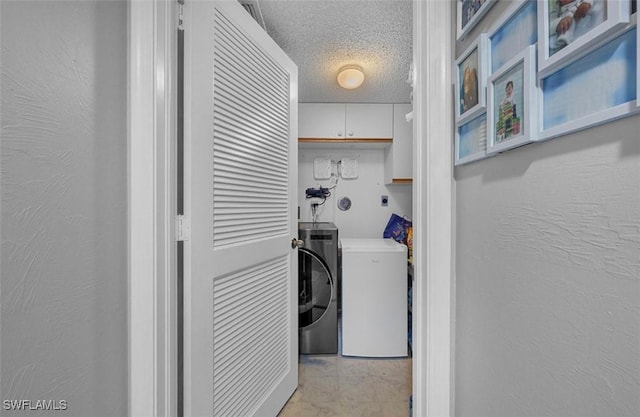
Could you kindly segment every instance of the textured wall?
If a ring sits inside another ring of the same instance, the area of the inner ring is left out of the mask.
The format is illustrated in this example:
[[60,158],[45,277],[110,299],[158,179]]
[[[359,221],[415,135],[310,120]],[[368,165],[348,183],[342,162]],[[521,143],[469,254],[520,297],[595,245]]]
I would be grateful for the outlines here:
[[[628,118],[541,143],[532,144],[455,169],[456,192],[455,409],[457,416],[487,417],[540,416],[587,417],[640,416],[640,245],[640,114]],[[470,36],[456,48],[460,54],[480,31],[486,31],[510,3],[500,0],[489,12]]]
[[[314,158],[330,158],[335,161],[345,157],[355,157],[358,161],[358,179],[340,179],[335,190],[331,191],[332,195],[328,198],[325,204],[318,209],[319,216],[317,221],[327,221],[334,222],[339,228],[341,238],[373,238],[382,237],[384,229],[392,213],[411,217],[412,199],[412,192],[411,185],[384,185],[384,150],[356,150],[342,149],[338,146],[331,149],[324,150],[312,149],[299,149],[299,205],[301,209],[301,221],[311,221],[310,200],[305,198],[305,190],[311,187],[316,188],[320,185],[327,188],[330,184],[330,180],[314,180]],[[352,208],[347,211],[340,211],[337,207],[337,199],[346,195],[352,200]],[[389,195],[389,206],[381,207],[381,195]]]
[[566,137],[513,150],[493,158],[456,169],[457,201],[456,360],[455,365],[456,415],[477,417],[524,416],[640,416],[640,233],[640,143],[637,136],[640,115]]
[[[127,388],[126,171],[126,3],[122,1],[2,1],[0,5],[2,50],[1,175],[1,298],[0,395],[2,415],[126,416]],[[37,408],[37,400],[53,400],[59,409],[66,400],[66,411],[7,411],[4,400],[31,400],[30,408]]]
[[640,115],[570,136],[513,150],[493,158],[456,169],[457,199],[456,361],[455,365],[456,415],[480,417],[521,416],[640,416],[640,233],[640,142],[637,138]]

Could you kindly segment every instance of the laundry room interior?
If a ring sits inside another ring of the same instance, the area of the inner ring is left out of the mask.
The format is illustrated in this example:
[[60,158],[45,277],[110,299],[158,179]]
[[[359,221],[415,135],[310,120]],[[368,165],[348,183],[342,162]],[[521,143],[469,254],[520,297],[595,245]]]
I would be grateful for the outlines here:
[[[392,213],[411,220],[412,200],[412,192],[411,183],[400,184],[386,183],[385,178],[385,156],[390,152],[390,147],[379,149],[356,148],[345,144],[343,149],[335,145],[322,149],[299,145],[299,171],[298,190],[300,213],[299,220],[306,222],[316,221],[321,222],[334,222],[340,230],[341,237],[360,238],[380,238]],[[319,189],[320,187],[328,189],[330,193],[326,198],[307,198],[306,189]],[[331,167],[330,178],[324,178],[324,175],[316,176],[318,163]],[[352,164],[352,178],[345,178],[343,171],[345,160]],[[313,207],[317,203],[314,220]],[[411,162],[409,154],[407,159]]]
[[242,3],[270,36],[298,66],[298,139],[299,349],[299,387],[279,415],[284,416],[353,413],[396,415],[409,415],[412,388],[411,315],[411,253],[413,149],[412,92],[412,1],[362,2],[310,2],[262,1]]
[[[410,103],[394,104],[346,104],[371,110],[363,113],[368,125],[383,124],[383,133],[375,138],[344,140],[327,138],[321,133],[313,132],[313,125],[319,121],[325,126],[322,107],[345,107],[344,103],[299,103],[298,189],[299,219],[299,238],[304,244],[299,250],[300,332],[300,384],[298,390],[283,410],[281,416],[294,415],[303,407],[315,407],[319,404],[326,409],[331,396],[337,407],[359,407],[363,410],[376,410],[376,406],[386,407],[390,413],[408,412],[411,392],[410,303],[411,281],[409,255],[412,200],[411,161],[412,131]],[[334,279],[335,293],[325,289],[331,280],[323,275],[324,270]],[[395,175],[393,162],[405,171],[402,177]],[[335,298],[334,312],[324,307]],[[397,252],[386,256],[381,252],[387,250]],[[393,242],[389,249],[379,246]],[[361,258],[363,250],[369,250],[365,258]],[[326,343],[333,338],[338,344]]]

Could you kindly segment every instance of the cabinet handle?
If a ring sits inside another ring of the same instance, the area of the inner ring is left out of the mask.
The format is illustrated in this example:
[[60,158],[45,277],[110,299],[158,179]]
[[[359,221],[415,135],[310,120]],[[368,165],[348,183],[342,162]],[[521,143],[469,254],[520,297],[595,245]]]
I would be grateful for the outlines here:
[[354,135],[353,131],[350,131],[349,134],[349,136],[353,136]]
[[341,131],[339,131],[338,134],[339,137],[342,137],[343,136],[343,132]]

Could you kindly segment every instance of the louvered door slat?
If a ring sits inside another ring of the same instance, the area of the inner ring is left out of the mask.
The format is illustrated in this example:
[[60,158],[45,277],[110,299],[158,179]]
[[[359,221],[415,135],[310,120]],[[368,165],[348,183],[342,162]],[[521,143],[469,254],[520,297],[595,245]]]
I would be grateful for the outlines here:
[[[238,196],[236,189],[240,187],[249,192],[259,193],[264,191],[265,187],[269,188],[270,192],[276,191],[282,191],[282,187],[271,186],[267,183],[254,183],[250,181],[244,181],[240,179],[226,178],[221,180],[218,186],[219,196],[226,196],[231,197],[235,195]],[[270,198],[267,194],[266,196],[258,196],[259,199]],[[243,211],[238,210],[238,213],[242,213]],[[276,201],[279,199],[273,199]]]
[[[233,62],[228,60],[228,58],[236,59],[223,51],[216,56],[221,63],[220,67],[228,72],[227,79],[220,86],[233,87],[232,93],[241,95],[254,97],[257,103],[270,103],[273,97],[268,95],[268,90],[264,84],[259,84],[259,80],[255,78],[255,74],[241,74],[237,72],[238,68],[239,62]],[[275,114],[287,115],[287,108],[281,103],[273,103],[274,107],[273,110]],[[277,99],[285,99],[284,95],[276,96]]]
[[236,177],[233,176],[233,174],[227,177],[224,172],[221,172],[219,178],[221,188],[225,184],[231,184],[235,186],[252,185],[257,183],[263,186],[267,186],[276,189],[281,189],[285,187],[269,180],[265,180],[261,178],[257,178],[247,175],[243,175]]
[[[249,151],[255,154],[265,153],[264,144],[260,143],[256,143],[262,136],[270,134],[267,132],[262,132],[257,129],[244,128],[241,132],[238,131],[233,120],[227,119],[227,126],[218,126],[216,131],[220,134],[227,136],[227,144],[233,148],[243,151]],[[263,155],[263,159],[268,159],[273,158],[274,161],[280,161],[280,158],[286,157],[287,149],[276,142],[273,147],[270,148],[271,152],[267,155]]]
[[[226,333],[228,337],[225,339],[219,339],[218,343],[214,343],[214,354],[222,356],[232,356],[242,352],[242,350],[250,343],[255,341],[255,337],[265,330],[269,328],[277,323],[277,318],[269,318],[262,322],[256,322],[253,317],[247,317],[243,320],[229,320],[230,316],[236,318],[243,312],[239,309],[228,311],[226,323],[230,325],[226,327],[218,326],[218,331]],[[238,364],[230,362],[220,362],[216,370],[216,377],[222,381],[226,378],[232,378],[232,373],[236,371]],[[275,291],[271,291],[266,293],[261,293],[259,297],[274,296],[279,294]],[[221,317],[219,321],[225,321],[225,317]],[[233,344],[227,341],[233,339]],[[225,373],[227,369],[230,373]]]
[[[256,86],[267,91],[271,88],[276,89],[280,83],[280,81],[284,74],[275,67],[272,66],[273,61],[254,49],[250,48],[251,42],[245,38],[241,39],[237,38],[230,38],[224,34],[234,32],[234,28],[224,27],[220,26],[216,34],[225,33],[218,39],[221,39],[217,46],[217,54],[226,54],[226,60],[232,64],[241,64],[245,61],[242,52],[246,52],[252,55],[259,68],[264,70],[256,70],[256,67],[251,67],[244,69],[247,79],[254,81]],[[283,95],[282,91],[274,91],[272,95],[277,96]]]
[[[278,322],[277,318],[271,318],[257,323],[250,317],[243,322],[239,322],[234,326],[224,330],[230,335],[227,340],[233,338],[234,344],[229,343],[225,340],[220,341],[219,346],[214,345],[214,354],[228,357],[248,352],[251,348],[250,343],[255,342],[256,336],[260,336],[264,341],[264,332],[269,332],[273,326],[278,326]],[[237,372],[239,364],[230,362],[222,362],[216,368],[216,378],[220,380],[222,385],[222,381],[234,379],[233,374]],[[269,294],[270,297],[278,294],[273,291]],[[238,312],[235,312],[233,317],[237,317]],[[267,294],[262,294],[263,297]]]
[[[266,91],[268,96],[272,95],[269,89],[276,89],[281,81],[283,74],[273,68],[269,68],[271,61],[262,57],[254,51],[247,51],[253,55],[258,67],[264,67],[263,71],[258,70],[254,67],[243,69],[243,75],[247,81],[257,88],[258,91]],[[244,57],[239,51],[247,44],[246,39],[243,43],[236,40],[228,41],[228,38],[223,38],[219,44],[217,49],[218,57],[224,56],[227,62],[237,69],[237,65],[242,65],[244,62]],[[284,94],[282,91],[274,91],[273,95],[278,98],[283,98]],[[218,32],[223,32],[223,29]]]
[[[245,172],[236,168],[241,164],[247,172],[254,172],[263,173],[265,168],[270,169],[274,169],[281,174],[287,173],[287,167],[282,167],[280,163],[283,156],[277,154],[277,150],[265,155],[265,151],[261,154],[252,149],[242,150],[243,145],[239,138],[234,141],[235,137],[230,134],[225,144],[228,148],[224,155],[215,156],[219,165],[217,168],[223,169],[226,165],[231,167],[234,173],[241,175]],[[250,137],[246,136],[241,140],[252,140]],[[265,175],[263,179],[268,179]]]
[[267,393],[263,391],[270,386],[279,375],[287,369],[288,331],[289,322],[287,312],[278,306],[285,303],[289,294],[287,267],[289,260],[287,256],[219,278],[214,283],[214,353],[214,415],[240,415],[247,410],[237,409],[238,405],[246,404],[250,409],[252,397],[256,402]]
[[[231,119],[236,121],[236,125],[247,123],[256,130],[262,130],[265,134],[281,135],[287,131],[286,126],[282,120],[273,120],[272,117],[275,116],[283,117],[270,109],[268,113],[263,112],[269,106],[269,102],[261,103],[257,101],[254,95],[248,94],[246,95],[234,92],[232,88],[227,88],[223,85],[219,85],[217,89],[218,100],[226,106],[219,109],[221,112],[228,111],[227,116]],[[243,107],[238,104],[240,100],[244,100]]]
[[[214,54],[218,62],[214,74],[214,248],[258,238],[265,239],[279,233],[287,233],[287,189],[275,187],[268,181],[279,182],[288,178],[288,127],[289,83],[288,74],[241,33],[219,12],[216,16],[216,38]],[[226,209],[234,206],[241,214],[246,208],[273,207],[273,201],[283,201],[281,213],[271,213],[263,218],[237,216],[232,219],[220,217],[217,207],[222,203]],[[230,177],[244,178],[243,181],[229,182]],[[255,232],[255,225],[260,225],[261,234]],[[250,145],[243,149],[245,142]]]
[[282,154],[285,149],[282,145],[282,143],[278,143],[283,133],[282,131],[270,131],[266,129],[262,129],[259,125],[251,123],[251,118],[244,121],[239,121],[236,115],[230,114],[231,109],[221,107],[216,115],[215,123],[216,123],[214,132],[220,139],[230,144],[237,143],[243,144],[244,142],[265,140],[263,138],[272,138],[271,146],[265,146],[269,143],[254,143],[252,146],[274,156],[283,156]]
[[[252,56],[257,65],[260,70],[256,70],[256,67],[247,67],[246,72],[252,74],[253,79],[259,80],[258,86],[264,85],[273,88],[273,93],[269,94],[281,95],[283,91],[278,88],[282,78],[287,76],[285,71],[270,57],[265,54],[260,48],[257,48],[249,38],[243,34],[238,34],[237,28],[223,16],[218,13],[216,16],[216,35],[219,35],[217,45],[218,51],[224,50],[229,52],[231,56],[236,58],[232,62],[239,63],[243,62],[242,52],[246,52]],[[234,34],[231,36],[226,36],[229,34]]]
[[262,158],[258,158],[251,155],[244,154],[239,150],[234,149],[230,147],[228,142],[224,144],[229,148],[224,152],[220,152],[218,155],[214,156],[214,162],[222,166],[226,166],[230,167],[240,174],[244,171],[238,168],[244,168],[245,170],[259,173],[263,173],[266,171],[273,172],[269,170],[277,170],[279,174],[283,174],[288,173],[287,166],[282,166],[274,161],[278,157],[272,153],[268,157]]
[[[252,223],[247,223],[246,226],[238,227],[233,224],[234,223],[221,224],[220,229],[220,233],[232,233],[245,232],[258,235],[262,233],[266,230],[276,229],[278,226],[278,220],[277,218],[274,220],[255,221]],[[261,231],[260,233],[253,232],[254,229],[257,229]]]
[[[246,69],[249,73],[246,77],[248,83],[247,85],[252,87],[259,91],[262,91],[265,97],[270,97],[273,94],[267,93],[268,89],[278,85],[283,75],[280,71],[266,68],[264,72],[256,71],[252,68]],[[238,49],[247,44],[245,41],[241,44],[236,41],[230,43],[227,39],[223,39],[218,45],[217,56],[225,59],[222,65],[232,67],[242,62],[242,55],[238,53]],[[262,65],[271,65],[269,60],[261,59],[256,55],[256,60],[261,62]],[[277,98],[285,93],[281,91],[277,91],[273,93]]]
[[[233,72],[238,70],[237,65],[241,63],[241,58],[239,58],[235,51],[228,49],[229,45],[221,44],[218,50],[217,58],[222,61],[221,66],[230,72],[229,78],[238,81],[242,81],[244,84],[238,88],[238,91],[255,91],[255,95],[261,99],[269,101],[271,97],[267,88],[273,86],[274,78],[265,83],[265,74],[253,72],[242,76]],[[287,113],[286,107],[279,103],[276,106],[276,111],[283,113]],[[280,99],[284,98],[282,93],[276,93],[276,97]]]

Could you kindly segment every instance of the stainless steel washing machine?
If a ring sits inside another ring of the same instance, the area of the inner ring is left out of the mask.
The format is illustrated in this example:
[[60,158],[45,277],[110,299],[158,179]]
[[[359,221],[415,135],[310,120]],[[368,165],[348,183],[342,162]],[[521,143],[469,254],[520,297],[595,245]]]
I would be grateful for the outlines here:
[[305,243],[299,251],[299,354],[338,354],[338,287],[337,283],[338,275],[338,230],[335,224],[326,222],[299,222],[299,239]]

